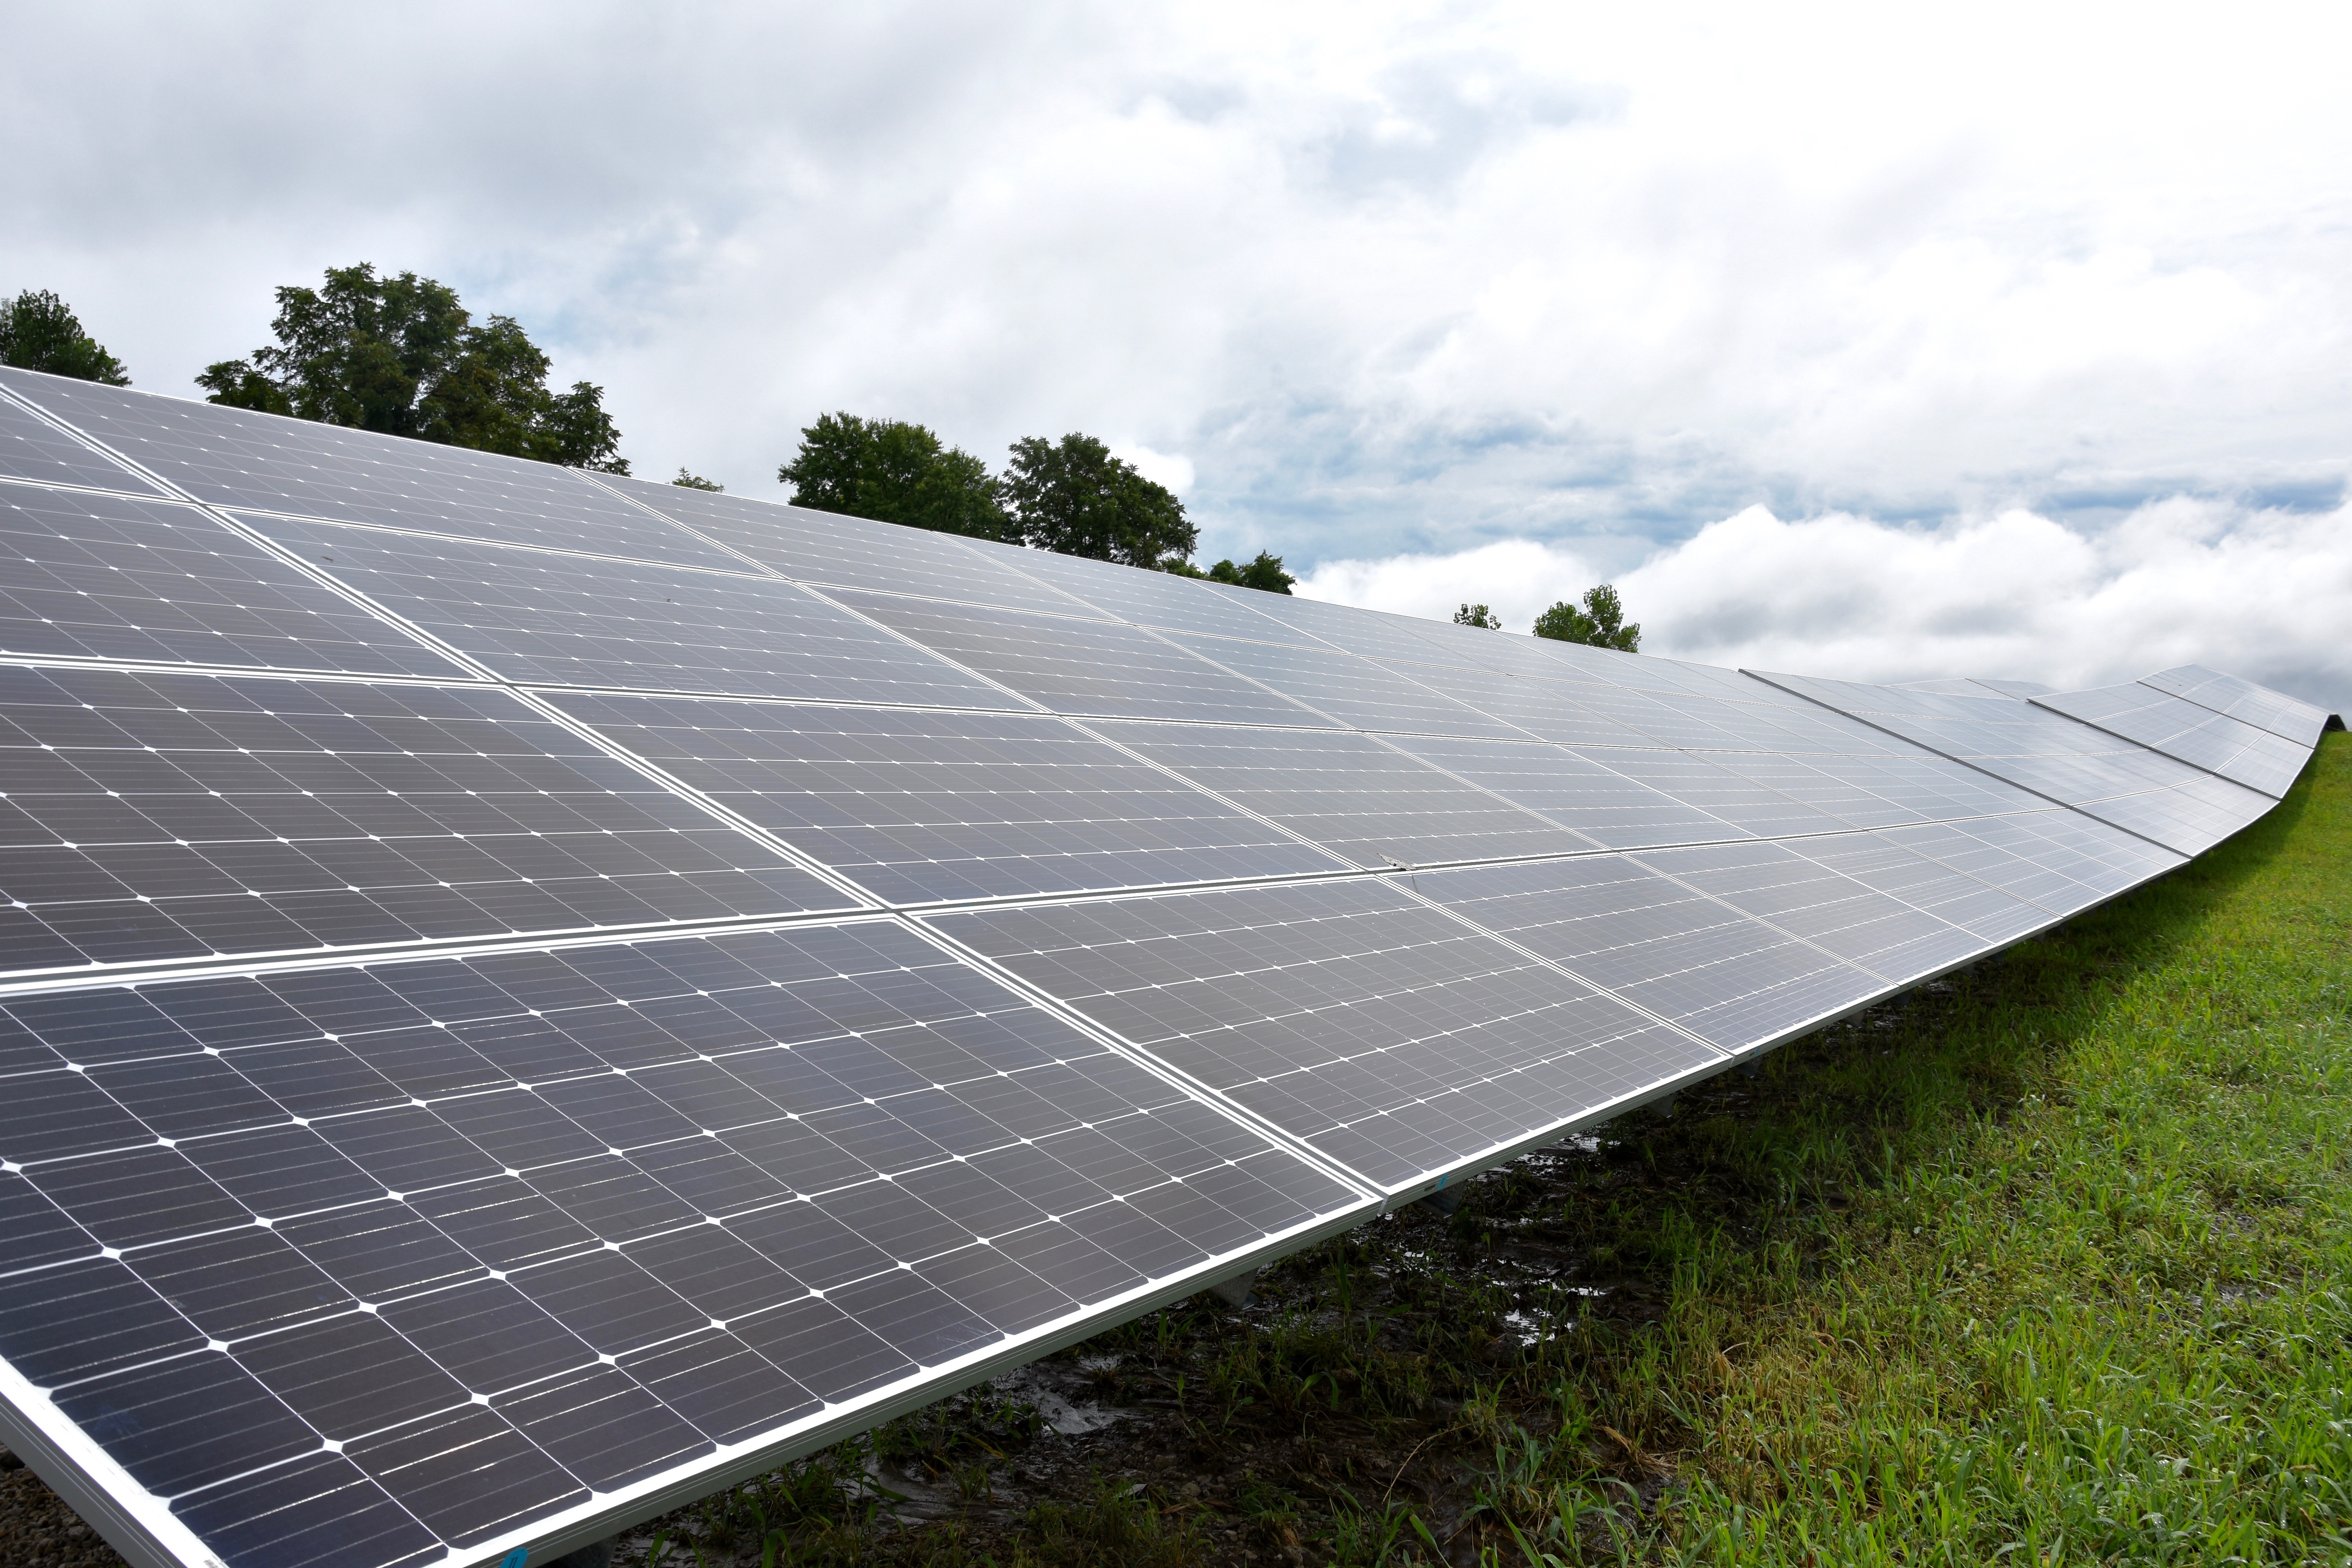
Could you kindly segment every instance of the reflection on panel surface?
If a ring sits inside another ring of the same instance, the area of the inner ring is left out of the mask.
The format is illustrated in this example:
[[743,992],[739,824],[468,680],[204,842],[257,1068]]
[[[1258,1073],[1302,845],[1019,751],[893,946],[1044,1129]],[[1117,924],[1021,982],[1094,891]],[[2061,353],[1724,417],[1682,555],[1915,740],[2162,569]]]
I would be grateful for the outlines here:
[[[312,1524],[319,1551],[359,1519],[407,1515],[373,1550],[461,1546],[751,1437],[780,1436],[836,1407],[1360,1202],[1339,1184],[888,924],[770,931],[22,998],[0,1004],[26,1044],[0,1099],[0,1157],[12,1163],[8,1265],[0,1274],[0,1355],[107,1438],[109,1452],[218,1551],[231,1554],[304,1487],[255,1488],[249,1473],[341,1445],[335,1505]],[[71,1300],[70,1331],[27,1305]],[[455,1468],[419,1458],[443,1449],[472,1455]]]
[[1343,732],[1292,731],[1105,722],[1095,726],[1098,732],[1213,792],[1365,868],[1580,851],[1591,847],[1589,840],[1426,766],[1368,736]]
[[8,968],[29,969],[719,918],[843,906],[846,899],[501,691],[0,667],[0,891]]
[[1522,1142],[1714,1059],[1706,1047],[1378,881],[1246,889],[933,916],[930,923],[1386,1188],[1403,1186],[1490,1151]]
[[554,700],[564,710],[845,875],[887,903],[909,903],[1329,872],[1346,864],[1221,804],[1054,717],[795,707],[679,699],[570,695]]
[[796,581],[995,605],[1082,614],[1081,605],[958,538],[854,517],[619,478],[604,482],[772,570]]
[[1881,980],[1645,865],[1647,859],[1612,856],[1520,866],[1470,868],[1421,877],[1416,884],[1424,893],[1478,923],[1734,1053],[1785,1034],[1885,988]]
[[0,550],[12,559],[6,581],[0,584],[0,652],[38,657],[247,666],[391,675],[463,677],[457,665],[191,506],[0,484]]
[[744,574],[696,572],[317,523],[256,517],[250,521],[264,533],[510,680],[535,683],[706,691],[805,699],[1009,708],[1018,702],[791,584]]
[[282,512],[688,564],[732,566],[731,557],[615,497],[579,474],[551,464],[78,382],[0,371],[7,385],[204,502],[261,511]]
[[[5,398],[0,398],[0,475],[28,481],[93,488],[146,496],[158,494],[154,487],[125,468]],[[24,387],[26,380],[16,379],[5,368],[0,368],[0,386]]]
[[1242,724],[1325,725],[1329,721],[1256,684],[1222,670],[1150,632],[1115,623],[842,591],[841,602],[1056,713],[1125,716]]

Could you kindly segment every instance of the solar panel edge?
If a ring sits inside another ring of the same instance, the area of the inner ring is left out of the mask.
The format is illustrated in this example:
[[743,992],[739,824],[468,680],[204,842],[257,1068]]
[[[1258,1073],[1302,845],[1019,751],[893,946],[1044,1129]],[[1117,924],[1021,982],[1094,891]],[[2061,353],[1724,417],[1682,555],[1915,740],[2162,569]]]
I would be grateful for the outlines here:
[[0,1440],[134,1568],[226,1568],[205,1543],[132,1478],[118,1462],[4,1359],[0,1357]]
[[[2166,755],[2211,776],[2254,790],[2276,801],[2284,798],[2284,791],[2273,792],[2250,781],[2237,778],[2223,771],[2200,763],[2168,745],[2143,741],[2085,716],[2071,712],[2057,703],[2074,693],[2037,694],[2025,700],[2032,704],[2106,733]],[[2216,718],[2228,719],[2233,717],[2208,709]]]
[[843,1441],[1093,1337],[1103,1331],[1354,1228],[1382,1211],[1378,1201],[1368,1197],[1362,1203],[1314,1219],[1265,1244],[1227,1253],[1169,1279],[1154,1280],[1086,1313],[944,1363],[942,1373],[911,1378],[845,1405],[838,1412],[771,1441],[753,1439],[732,1445],[720,1462],[685,1476],[661,1473],[604,1495],[611,1500],[583,1505],[534,1524],[448,1553],[449,1568],[476,1568],[506,1562],[516,1549],[527,1550],[530,1562],[541,1562],[593,1542]]
[[[1187,1091],[1188,1100],[1255,1134],[1263,1146],[1321,1173],[1344,1200],[1242,1247],[1224,1249],[1173,1272],[1146,1277],[1139,1284],[1041,1325],[916,1371],[800,1421],[720,1447],[716,1458],[667,1470],[497,1537],[450,1551],[449,1562],[491,1562],[518,1546],[532,1548],[534,1557],[600,1538],[738,1479],[746,1479],[1127,1320],[1345,1230],[1378,1211],[1375,1194],[1335,1175],[1328,1159],[1302,1159],[1286,1138],[1270,1138],[1228,1112],[1219,1099]],[[65,1437],[66,1457],[50,1466],[74,1485],[77,1447],[92,1449],[96,1489],[78,1489],[91,1500],[84,1517],[114,1524],[135,1549],[143,1539],[142,1521],[160,1521],[182,1549],[191,1542],[184,1530],[173,1533],[169,1502],[150,1494],[62,1415],[50,1411]],[[49,1401],[6,1363],[0,1363],[0,1389],[38,1426]],[[890,926],[911,932],[944,962],[966,970],[980,969],[921,927],[877,913],[836,923]],[[166,1550],[151,1555],[156,1568],[173,1563],[210,1564],[217,1561],[205,1551]],[[559,947],[639,948],[646,942],[609,939]],[[313,963],[273,970],[289,973],[352,965]],[[1089,1023],[1083,1031],[1099,1043],[1121,1046]],[[17,1452],[47,1456],[49,1452],[29,1438]],[[100,1505],[110,1495],[124,1500],[128,1510]],[[527,945],[508,942],[500,951],[528,951]],[[1147,1056],[1138,1065],[1158,1067]]]
[[[2168,852],[2182,853],[2179,847],[2086,809],[2084,805],[2053,795],[2018,779],[2011,778],[1982,763],[1929,745],[1888,726],[1875,722],[1868,714],[1841,708],[1822,698],[1787,682],[1800,678],[1778,679],[1768,673],[1744,669],[1740,673],[1752,676],[1819,705],[1879,730],[1924,751],[1996,779],[2051,802],[2053,805],[2088,816]],[[2153,753],[2154,749],[2126,740],[2126,743]],[[2069,715],[2057,714],[2074,722],[2088,724]],[[2025,701],[2021,699],[2008,699],[2013,701]],[[2192,853],[2201,853],[2206,846]]]

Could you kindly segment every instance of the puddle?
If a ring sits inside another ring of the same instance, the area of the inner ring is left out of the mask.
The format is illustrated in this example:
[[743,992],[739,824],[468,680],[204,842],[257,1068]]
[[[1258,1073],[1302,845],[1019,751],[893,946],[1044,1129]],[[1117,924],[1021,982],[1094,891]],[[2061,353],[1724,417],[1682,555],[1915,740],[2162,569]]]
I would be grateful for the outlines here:
[[1087,1435],[1136,1417],[1140,1412],[1099,1404],[1083,1390],[1091,1374],[1118,1367],[1118,1356],[1087,1357],[1075,1363],[1061,1362],[1034,1363],[995,1378],[992,1385],[1001,1395],[1032,1405],[1053,1431],[1066,1437]]

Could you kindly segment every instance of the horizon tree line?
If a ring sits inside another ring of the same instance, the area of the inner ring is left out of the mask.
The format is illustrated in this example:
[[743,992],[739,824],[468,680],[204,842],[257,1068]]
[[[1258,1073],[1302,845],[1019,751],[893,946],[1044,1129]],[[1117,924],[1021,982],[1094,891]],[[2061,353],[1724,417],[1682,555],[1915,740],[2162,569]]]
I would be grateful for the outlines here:
[[[494,313],[477,322],[451,287],[408,270],[385,276],[366,263],[326,269],[321,287],[278,286],[271,343],[210,365],[194,378],[211,403],[621,475],[631,472],[601,387],[583,380],[560,392],[546,384],[551,363],[514,318]],[[1179,498],[1086,433],[1015,440],[1003,475],[919,423],[836,412],[819,416],[777,473],[794,505],[1116,563],[1287,595],[1296,581],[1279,556],[1263,549],[1249,562],[1193,565],[1199,533]],[[52,290],[26,290],[0,305],[0,363],[118,386],[131,384],[127,371]],[[1580,607],[1562,600],[1536,618],[1534,636],[1634,651],[1641,626],[1626,624],[1615,588],[1604,583],[1586,592]],[[1463,604],[1455,623],[1501,629],[1487,605]],[[717,492],[724,487],[680,468],[671,484]]]

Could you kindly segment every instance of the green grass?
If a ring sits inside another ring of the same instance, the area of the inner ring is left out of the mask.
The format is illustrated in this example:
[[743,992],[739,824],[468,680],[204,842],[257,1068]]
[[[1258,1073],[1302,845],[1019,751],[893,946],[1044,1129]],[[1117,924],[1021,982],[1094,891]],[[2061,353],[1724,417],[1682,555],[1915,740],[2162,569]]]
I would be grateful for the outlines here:
[[[1732,1075],[1684,1096],[1675,1115],[1627,1117],[1591,1147],[1549,1150],[1475,1182],[1451,1221],[1408,1210],[1288,1262],[1261,1283],[1267,1304],[1239,1315],[1206,1298],[1109,1332],[1082,1349],[1102,1396],[1139,1414],[1099,1439],[1052,1440],[983,1390],[703,1508],[706,1560],[785,1561],[941,1564],[1499,1563],[2352,1563],[2352,739],[2334,734],[2284,805],[2190,867],[2010,953],[1777,1054],[1756,1081]],[[861,1469],[872,1455],[916,1467],[975,1501],[952,1516],[894,1528]]]

